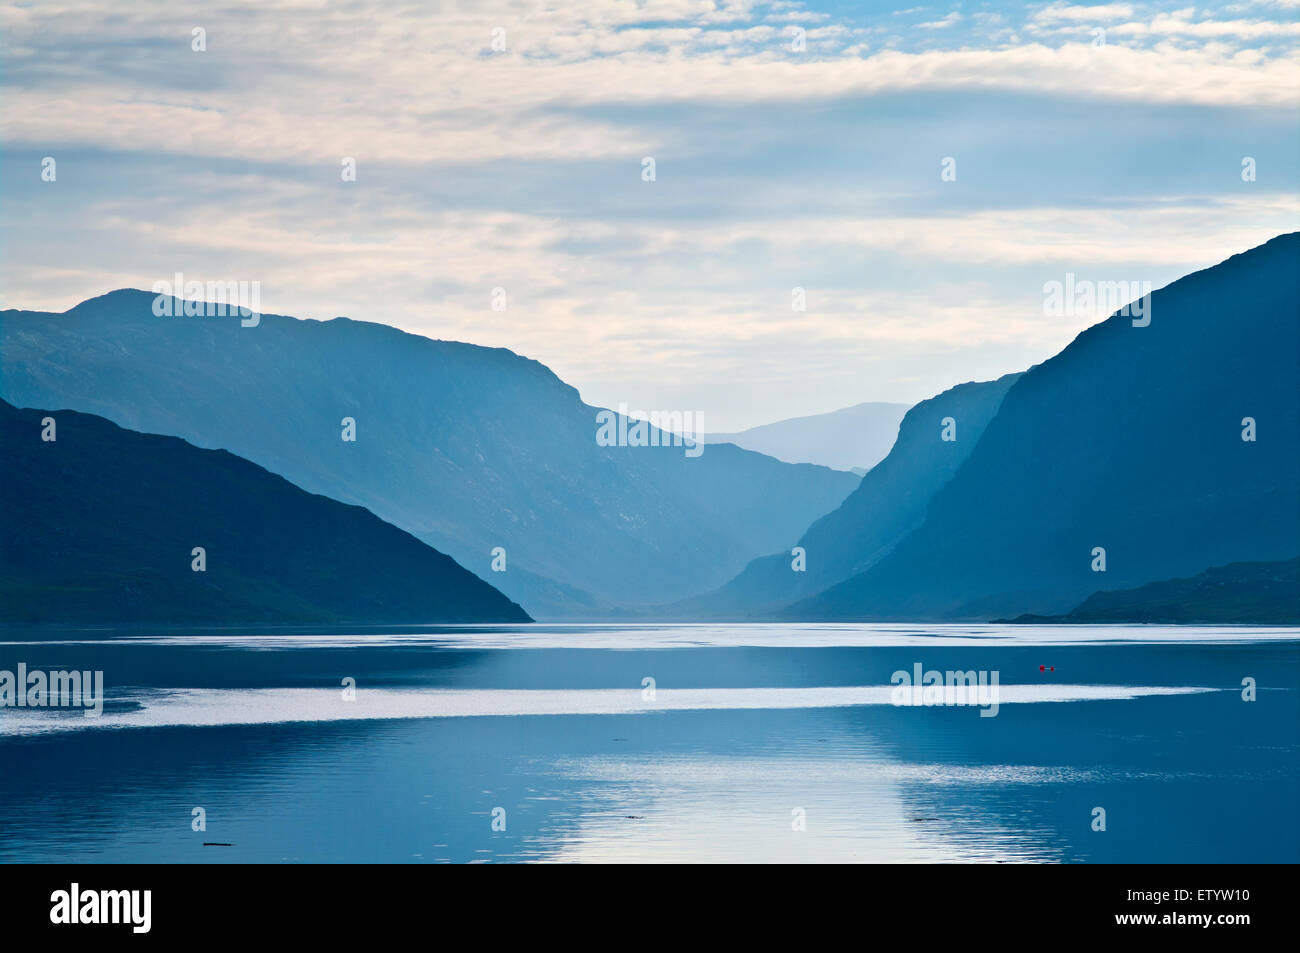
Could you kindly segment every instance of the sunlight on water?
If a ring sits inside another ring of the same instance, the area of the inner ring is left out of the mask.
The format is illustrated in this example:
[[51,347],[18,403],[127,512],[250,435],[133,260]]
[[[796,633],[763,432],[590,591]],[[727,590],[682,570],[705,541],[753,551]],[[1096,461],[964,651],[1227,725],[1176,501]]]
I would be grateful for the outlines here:
[[[983,829],[975,839],[950,817],[920,816],[902,794],[911,785],[942,785],[960,791],[976,785],[1007,786],[1105,783],[1105,772],[1006,764],[971,767],[935,764],[830,761],[811,758],[726,759],[685,758],[629,760],[594,758],[556,763],[559,774],[586,781],[594,792],[582,827],[545,858],[557,861],[639,862],[687,862],[706,858],[717,861],[848,862],[1019,861],[1059,859],[1059,851],[1033,833],[1007,826]],[[803,811],[803,828],[795,830],[797,809]],[[618,815],[630,803],[638,813]]]
[[[1109,643],[1137,644],[1232,643],[1300,640],[1300,629],[1283,627],[1118,625],[1092,626],[1073,625],[875,624],[763,624],[546,625],[518,626],[451,626],[387,627],[323,633],[280,630],[262,632],[198,631],[123,634],[107,629],[113,644],[142,645],[228,646],[248,649],[329,648],[425,645],[485,649],[550,649],[569,648],[643,650],[700,647],[758,647],[789,648],[996,645],[1061,646]],[[67,631],[63,639],[0,640],[0,645],[72,644],[101,637],[91,630]]]
[[[122,693],[111,709],[96,717],[58,709],[9,709],[0,718],[0,735],[101,728],[138,728],[251,725],[300,722],[536,715],[624,715],[679,710],[816,708],[891,704],[891,685],[843,687],[661,690],[652,701],[643,698],[638,690],[459,690],[367,689],[348,702],[334,689],[181,690]],[[1041,686],[1001,685],[996,692],[998,705],[1131,699],[1143,696],[1187,694],[1216,690],[1202,687],[1071,685]],[[978,708],[989,704],[974,691],[968,701],[948,687],[943,704]]]

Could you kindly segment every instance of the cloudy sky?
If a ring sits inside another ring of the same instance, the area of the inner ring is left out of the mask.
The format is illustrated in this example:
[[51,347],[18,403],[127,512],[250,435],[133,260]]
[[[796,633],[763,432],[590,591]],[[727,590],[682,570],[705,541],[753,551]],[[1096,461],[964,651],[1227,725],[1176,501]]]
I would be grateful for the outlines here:
[[[1244,0],[1228,3],[934,3],[611,0],[437,3],[220,0],[215,3],[27,1],[0,4],[0,307],[60,310],[117,287],[148,287],[180,270],[188,279],[260,281],[264,312],[377,320],[430,336],[505,347],[545,362],[594,404],[702,411],[707,429],[728,430],[870,400],[917,401],[956,383],[1022,369],[1053,354],[1099,315],[1045,316],[1043,284],[1073,272],[1079,279],[1165,282],[1300,226],[1300,0]],[[56,158],[56,181],[41,180],[44,157]],[[806,311],[792,309],[792,289],[805,288]],[[356,160],[355,182],[340,175],[345,157]],[[1243,158],[1254,159],[1255,181],[1242,181]],[[492,310],[493,288],[505,289],[505,310]],[[955,181],[941,178],[945,158],[955,159]]]

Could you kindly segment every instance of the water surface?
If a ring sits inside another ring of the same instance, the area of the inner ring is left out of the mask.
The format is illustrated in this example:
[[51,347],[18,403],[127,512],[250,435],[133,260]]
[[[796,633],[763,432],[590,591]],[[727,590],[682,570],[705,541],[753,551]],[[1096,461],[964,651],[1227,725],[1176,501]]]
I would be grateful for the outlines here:
[[[1300,633],[1293,629],[1087,626],[768,625],[570,626],[306,630],[0,630],[0,670],[103,670],[108,698],[102,717],[89,719],[74,711],[0,709],[0,860],[6,861],[793,861],[1300,861]],[[993,718],[974,705],[897,706],[891,703],[892,673],[922,669],[997,672],[1000,704]],[[204,808],[207,830],[192,831],[193,808]],[[1258,685],[1254,702],[1242,700],[1243,678]],[[1092,830],[1097,807],[1105,809],[1106,830]]]

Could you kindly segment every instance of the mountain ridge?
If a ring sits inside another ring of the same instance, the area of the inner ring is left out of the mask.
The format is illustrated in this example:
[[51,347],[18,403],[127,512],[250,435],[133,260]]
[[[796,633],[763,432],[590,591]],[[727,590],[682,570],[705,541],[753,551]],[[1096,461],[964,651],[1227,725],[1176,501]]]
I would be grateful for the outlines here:
[[224,450],[200,449],[179,438],[131,431],[98,416],[70,410],[19,409],[0,399],[0,485],[8,513],[0,530],[0,621],[13,624],[152,622],[229,624],[530,622],[524,610],[451,559],[362,508],[303,491],[282,477]]
[[[1150,325],[1134,327],[1130,318],[1117,313],[1080,333],[1064,350],[1018,378],[971,454],[931,503],[926,521],[881,562],[859,575],[786,609],[784,617],[804,619],[986,619],[992,615],[1064,613],[1097,588],[1094,548],[1104,549],[1110,588],[1199,573],[1207,565],[1286,558],[1300,533],[1300,512],[1294,488],[1300,481],[1300,391],[1297,386],[1300,233],[1290,233],[1172,282],[1152,294]],[[1260,440],[1242,441],[1244,420],[1259,417]],[[1252,319],[1246,328],[1235,319],[1244,313]]]
[[[622,617],[633,607],[680,597],[740,570],[753,555],[792,540],[812,519],[836,506],[858,483],[854,475],[805,464],[788,464],[728,445],[712,446],[694,460],[680,447],[601,447],[596,442],[598,412],[544,364],[502,348],[443,341],[352,318],[302,319],[264,313],[256,327],[242,327],[237,317],[157,317],[152,311],[153,293],[127,289],[92,298],[60,314],[11,310],[0,313],[0,395],[22,406],[62,405],[107,417],[131,429],[181,436],[200,446],[228,448],[310,491],[362,506],[414,534],[544,617]],[[344,417],[355,421],[355,442],[340,439]],[[491,570],[497,546],[506,550],[505,573]]]
[[[909,408],[900,423],[897,439],[884,459],[864,475],[857,488],[834,510],[813,522],[797,540],[805,555],[803,571],[794,571],[791,551],[756,558],[738,575],[717,590],[672,607],[672,613],[737,618],[778,618],[782,609],[800,597],[812,596],[876,562],[923,520],[928,501],[944,485],[969,452],[1019,374],[1014,372],[990,381],[960,383]],[[950,417],[956,422],[958,440],[942,441],[943,422]]]
[[1095,624],[1118,623],[1213,625],[1217,624],[1294,625],[1300,622],[1300,556],[1290,560],[1270,562],[1240,562],[1208,569],[1194,576],[1153,582],[1129,589],[1097,591],[1068,613],[1057,616],[1024,615],[1013,619],[993,620],[1005,624]]

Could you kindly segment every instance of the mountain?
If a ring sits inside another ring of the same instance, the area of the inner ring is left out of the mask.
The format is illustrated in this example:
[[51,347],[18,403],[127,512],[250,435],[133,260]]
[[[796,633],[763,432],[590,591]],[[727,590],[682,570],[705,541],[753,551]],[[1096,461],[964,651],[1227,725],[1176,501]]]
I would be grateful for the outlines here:
[[[612,616],[638,604],[672,601],[725,582],[755,556],[790,544],[808,524],[840,503],[859,481],[851,474],[811,465],[792,465],[729,445],[709,446],[692,458],[684,447],[599,446],[596,411],[545,366],[506,350],[424,338],[383,325],[338,318],[319,322],[265,314],[256,326],[242,327],[239,317],[155,317],[152,294],[124,289],[85,302],[64,313],[0,311],[0,395],[18,406],[58,406],[96,413],[129,428],[182,437],[197,446],[226,449],[285,477],[305,490],[360,505],[449,555],[540,617]],[[493,551],[504,548],[505,572],[493,572]],[[344,441],[344,418],[355,423],[355,441]]]
[[1133,589],[1096,592],[1068,614],[1060,616],[1022,616],[1010,621],[1016,623],[1085,624],[1118,623],[1295,625],[1300,623],[1300,562],[1299,558],[1278,562],[1244,562],[1213,568],[1192,577],[1155,582]]
[[[177,438],[131,432],[97,416],[68,411],[20,410],[0,400],[0,489],[6,514],[0,528],[0,622],[25,624],[212,623],[330,623],[527,622],[523,610],[452,560],[362,508],[304,492],[278,476],[225,451],[199,449]],[[204,571],[195,571],[194,547],[203,547]]]
[[1291,558],[1300,531],[1300,233],[1291,233],[1171,284],[1151,295],[1147,327],[1120,313],[1084,331],[1062,352],[1017,379],[968,458],[929,504],[925,521],[874,566],[786,610],[787,617],[803,619],[986,619],[994,615],[1062,614],[1101,586],[1114,590],[1197,573],[1207,566]]
[[791,463],[814,463],[863,475],[885,457],[894,443],[901,422],[910,405],[905,404],[868,402],[823,414],[793,418],[759,426],[735,433],[708,434],[702,439],[706,444],[729,443]]
[[[713,593],[686,601],[672,609],[672,615],[745,618],[768,617],[786,605],[819,592],[866,569],[886,555],[899,540],[922,523],[931,498],[950,479],[974,447],[1018,374],[1010,374],[993,381],[961,384],[914,406],[903,416],[895,442],[885,459],[872,468],[838,508],[812,524],[797,541],[805,552],[805,571],[795,572],[790,549],[752,561],[741,574]],[[942,440],[944,424],[949,417],[955,422],[954,441]]]

